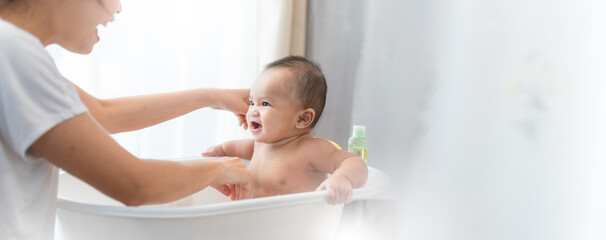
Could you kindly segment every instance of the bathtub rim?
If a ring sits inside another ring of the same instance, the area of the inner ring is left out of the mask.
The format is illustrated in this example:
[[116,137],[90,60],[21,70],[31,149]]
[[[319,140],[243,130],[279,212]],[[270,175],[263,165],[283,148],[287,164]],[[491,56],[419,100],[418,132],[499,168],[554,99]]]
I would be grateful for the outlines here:
[[[61,210],[72,211],[103,216],[155,219],[204,217],[239,212],[252,211],[278,207],[282,207],[308,203],[326,203],[324,197],[325,191],[315,191],[313,192],[307,192],[251,199],[204,205],[167,208],[118,206],[102,205],[86,203],[63,197],[58,194],[57,199],[57,211]],[[354,189],[353,194],[353,201],[367,199],[386,191],[389,187],[389,178],[383,171],[368,166],[369,176],[372,174],[377,177],[370,178],[364,186]],[[342,206],[345,204],[336,204]]]

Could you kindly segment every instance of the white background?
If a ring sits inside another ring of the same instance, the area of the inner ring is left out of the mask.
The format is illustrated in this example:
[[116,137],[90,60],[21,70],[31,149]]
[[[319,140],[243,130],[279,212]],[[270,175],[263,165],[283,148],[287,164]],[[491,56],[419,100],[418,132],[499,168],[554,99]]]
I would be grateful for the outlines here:
[[[398,227],[393,231],[394,238],[417,239],[606,239],[606,153],[606,106],[606,67],[606,6],[599,0],[522,0],[500,1],[465,0],[395,1],[333,1],[311,0],[310,20],[309,55],[322,65],[329,81],[329,97],[323,118],[314,133],[318,136],[332,139],[343,145],[353,124],[366,124],[370,143],[369,164],[390,174],[398,206]],[[91,56],[77,56],[50,48],[62,72],[97,97],[105,98],[204,87],[249,87],[256,76],[250,44],[252,17],[244,13],[248,2],[198,1],[134,1],[123,1],[124,11],[101,35],[102,39]],[[203,110],[137,133],[120,134],[115,138],[137,156],[160,158],[198,155],[206,146],[246,135],[235,128],[236,120],[229,114]],[[345,51],[336,54],[330,50],[345,47]]]

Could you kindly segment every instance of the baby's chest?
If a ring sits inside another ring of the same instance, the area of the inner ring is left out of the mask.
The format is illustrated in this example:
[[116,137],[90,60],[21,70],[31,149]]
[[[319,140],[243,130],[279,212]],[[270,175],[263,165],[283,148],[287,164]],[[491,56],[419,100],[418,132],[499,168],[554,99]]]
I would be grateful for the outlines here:
[[313,190],[323,181],[325,174],[320,173],[312,169],[310,164],[304,159],[293,156],[288,157],[267,155],[263,157],[253,156],[249,168],[253,182],[255,188],[262,189],[268,193],[279,194],[283,194]]

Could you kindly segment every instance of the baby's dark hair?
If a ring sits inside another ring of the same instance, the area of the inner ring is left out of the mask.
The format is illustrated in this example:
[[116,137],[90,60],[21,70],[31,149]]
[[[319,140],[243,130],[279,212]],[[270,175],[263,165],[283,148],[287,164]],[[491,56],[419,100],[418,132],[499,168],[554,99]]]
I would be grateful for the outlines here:
[[314,128],[321,115],[325,105],[327,90],[327,85],[325,77],[317,64],[301,56],[288,56],[270,63],[266,66],[266,70],[273,68],[285,68],[291,71],[295,75],[298,97],[304,108],[312,108],[315,112],[315,118],[309,127]]

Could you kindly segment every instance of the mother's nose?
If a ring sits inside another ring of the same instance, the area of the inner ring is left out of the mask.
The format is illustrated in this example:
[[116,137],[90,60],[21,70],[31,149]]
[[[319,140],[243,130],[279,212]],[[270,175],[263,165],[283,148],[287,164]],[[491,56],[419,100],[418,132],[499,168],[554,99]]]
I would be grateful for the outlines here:
[[120,1],[118,0],[100,0],[100,1],[102,5],[108,12],[111,15],[117,14],[122,12],[122,6]]

